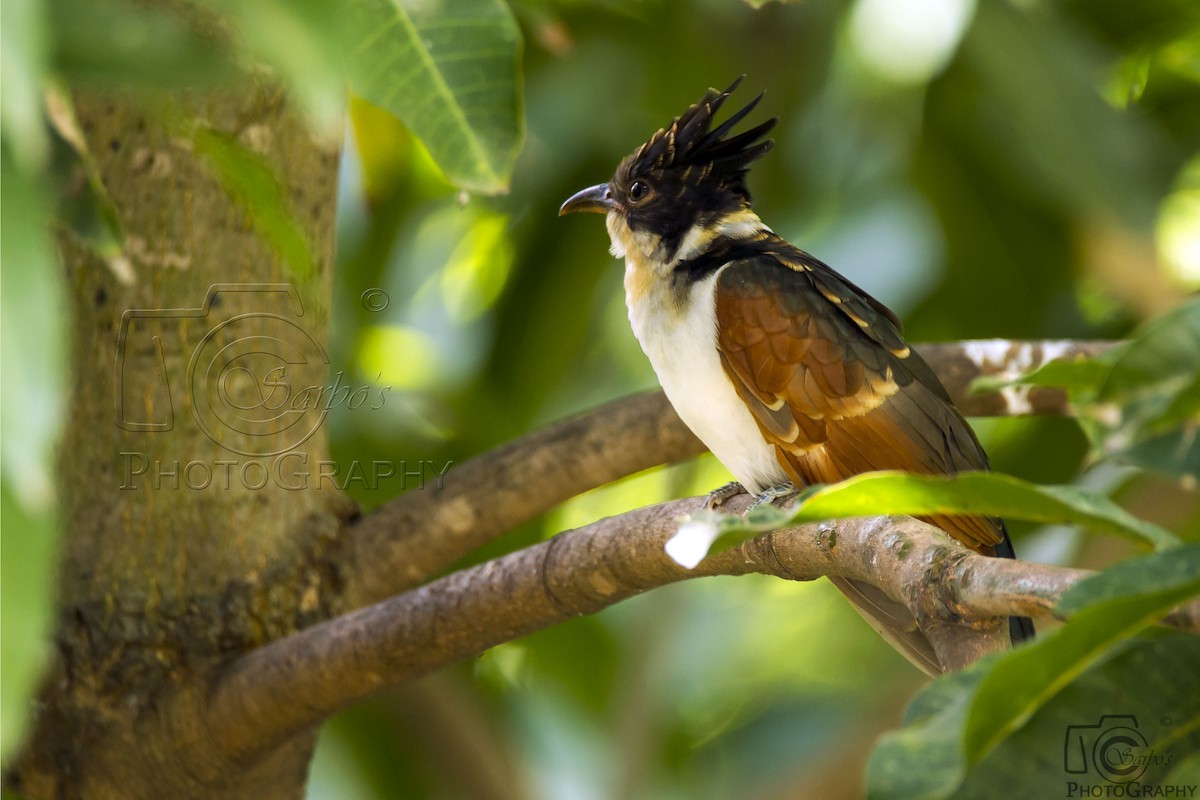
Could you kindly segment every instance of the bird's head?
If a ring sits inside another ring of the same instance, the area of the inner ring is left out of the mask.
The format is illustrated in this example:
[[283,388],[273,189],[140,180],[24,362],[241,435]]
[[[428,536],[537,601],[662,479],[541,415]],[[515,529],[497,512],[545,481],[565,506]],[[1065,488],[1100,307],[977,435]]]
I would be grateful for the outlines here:
[[761,98],[761,94],[714,129],[712,125],[715,114],[743,78],[738,78],[724,93],[710,88],[702,98],[622,161],[611,180],[580,191],[563,203],[559,214],[586,211],[605,213],[615,256],[621,257],[631,250],[665,265],[703,251],[708,243],[723,233],[749,235],[762,226],[750,209],[751,196],[745,183],[749,165],[771,149],[774,140],[763,139],[778,121],[774,118],[740,134],[728,136],[733,127],[752,111]]

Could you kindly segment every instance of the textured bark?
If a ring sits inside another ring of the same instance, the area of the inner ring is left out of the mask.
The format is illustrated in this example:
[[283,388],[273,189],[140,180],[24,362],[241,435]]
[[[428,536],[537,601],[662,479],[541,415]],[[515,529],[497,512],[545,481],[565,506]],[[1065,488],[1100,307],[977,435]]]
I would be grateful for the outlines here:
[[[1007,616],[1057,617],[1056,607],[1065,592],[1095,572],[985,556],[970,551],[937,528],[909,517],[868,517],[817,522],[766,533],[707,558],[690,571],[667,556],[664,545],[679,529],[679,519],[704,507],[705,498],[696,497],[645,507],[601,520],[351,612],[248,654],[225,669],[211,688],[205,713],[209,731],[235,751],[247,755],[314,724],[351,704],[545,627],[598,611],[634,595],[675,582],[707,576],[761,574],[794,581],[836,576],[870,583],[910,609],[948,670],[962,669],[987,654],[1011,646]],[[1200,628],[1200,601],[1191,601],[1165,617],[1163,622],[1192,632]],[[730,499],[721,509],[728,513],[744,513],[754,499],[744,494]]]
[[[489,541],[574,496],[617,479],[654,466],[682,461],[704,452],[704,446],[682,422],[660,390],[623,398],[530,434],[455,467],[435,489],[404,494],[357,521],[347,535],[347,595],[349,607],[360,607],[421,584]],[[1114,346],[1109,342],[991,340],[919,345],[915,346],[945,384],[956,405],[970,416],[1070,415],[1071,411],[1066,392],[1050,387],[1008,387],[999,391],[971,392],[972,380],[985,376],[1014,379],[1052,360],[1094,356]],[[536,487],[530,485],[529,476],[536,476]]]
[[[333,615],[339,607],[338,540],[348,509],[340,495],[313,485],[301,489],[297,467],[327,459],[325,436],[315,412],[295,425],[250,424],[228,417],[229,403],[253,408],[259,386],[243,377],[264,367],[263,355],[242,355],[246,369],[224,382],[205,371],[248,343],[274,341],[302,349],[304,362],[287,365],[292,387],[323,386],[328,369],[319,356],[326,342],[337,151],[314,140],[274,88],[249,84],[239,92],[174,101],[169,112],[123,95],[77,95],[78,125],[125,234],[121,254],[101,254],[69,232],[59,236],[72,308],[71,395],[60,468],[66,523],[58,588],[57,660],[43,691],[30,741],[6,781],[34,797],[301,798],[313,735],[295,736],[251,763],[181,763],[181,743],[206,738],[198,713],[164,716],[163,709],[183,707],[175,698],[200,698],[214,668],[229,658]],[[212,161],[194,145],[197,129],[227,136],[263,159],[282,180],[282,198],[311,246],[311,271],[281,258],[256,227],[248,209],[232,196]],[[212,306],[202,313],[177,312],[155,317],[127,310],[200,309],[208,296]],[[243,290],[259,284],[291,284],[296,294]],[[210,291],[214,284],[242,284],[239,291]],[[117,347],[126,315],[123,361]],[[300,443],[298,433],[312,422],[312,435]],[[277,450],[287,451],[282,482]]]

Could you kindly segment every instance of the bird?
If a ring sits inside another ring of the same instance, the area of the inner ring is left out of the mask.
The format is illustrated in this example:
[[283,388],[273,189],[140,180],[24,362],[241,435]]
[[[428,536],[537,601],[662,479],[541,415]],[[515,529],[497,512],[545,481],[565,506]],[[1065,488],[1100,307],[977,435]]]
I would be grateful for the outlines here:
[[[745,78],[741,76],[724,91],[713,89],[620,162],[611,180],[576,192],[562,204],[559,213],[603,212],[614,258],[625,259],[624,290],[630,325],[675,412],[737,480],[708,495],[713,508],[743,490],[766,502],[794,495],[800,487],[836,482],[872,470],[902,470],[927,476],[991,468],[981,444],[931,368],[903,338],[900,320],[889,308],[823,262],[774,233],[754,211],[747,181],[750,165],[773,148],[774,117],[736,134],[733,129],[757,107],[764,93],[714,127],[717,112]],[[831,576],[831,580],[879,633],[920,669],[933,676],[945,670],[908,609],[868,583]],[[1014,550],[1002,520],[994,517],[934,515],[923,518],[977,553],[1014,559]],[[1034,637],[1030,619],[1013,616],[1009,631],[1014,644]]]

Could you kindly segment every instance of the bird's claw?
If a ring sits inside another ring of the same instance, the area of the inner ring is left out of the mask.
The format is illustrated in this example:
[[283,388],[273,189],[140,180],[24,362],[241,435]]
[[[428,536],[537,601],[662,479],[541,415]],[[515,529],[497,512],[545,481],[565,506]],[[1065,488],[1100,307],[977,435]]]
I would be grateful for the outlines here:
[[707,495],[704,506],[706,510],[715,511],[726,502],[730,499],[738,495],[746,492],[745,488],[737,481],[732,481],[712,491]]
[[755,500],[746,512],[748,514],[761,505],[766,504],[777,505],[776,501],[790,499],[799,494],[799,490],[790,483],[783,483],[769,487],[759,494]]

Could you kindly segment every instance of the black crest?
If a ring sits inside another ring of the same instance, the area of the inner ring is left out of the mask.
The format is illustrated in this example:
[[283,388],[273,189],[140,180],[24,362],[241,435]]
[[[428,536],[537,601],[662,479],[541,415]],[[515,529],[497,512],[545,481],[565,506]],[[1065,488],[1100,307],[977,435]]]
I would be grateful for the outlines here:
[[623,160],[609,186],[613,198],[633,229],[650,231],[661,236],[664,255],[673,255],[686,233],[696,225],[706,227],[724,216],[749,206],[751,196],[746,184],[746,174],[751,163],[769,151],[775,143],[764,138],[778,121],[772,118],[742,133],[730,135],[731,130],[752,111],[762,98],[761,94],[718,126],[713,128],[714,116],[743,79],[739,78],[723,92],[712,89],[667,127],[658,131],[634,153]]
[[746,76],[741,76],[724,91],[709,89],[702,98],[665,128],[658,131],[642,146],[623,161],[617,171],[616,183],[625,186],[638,178],[660,179],[676,185],[658,187],[680,191],[703,187],[709,192],[730,192],[749,202],[750,196],[745,184],[745,176],[751,163],[773,148],[773,140],[762,140],[779,120],[772,118],[745,132],[725,139],[729,132],[755,108],[762,98],[762,93],[714,129],[711,124],[720,108]]

